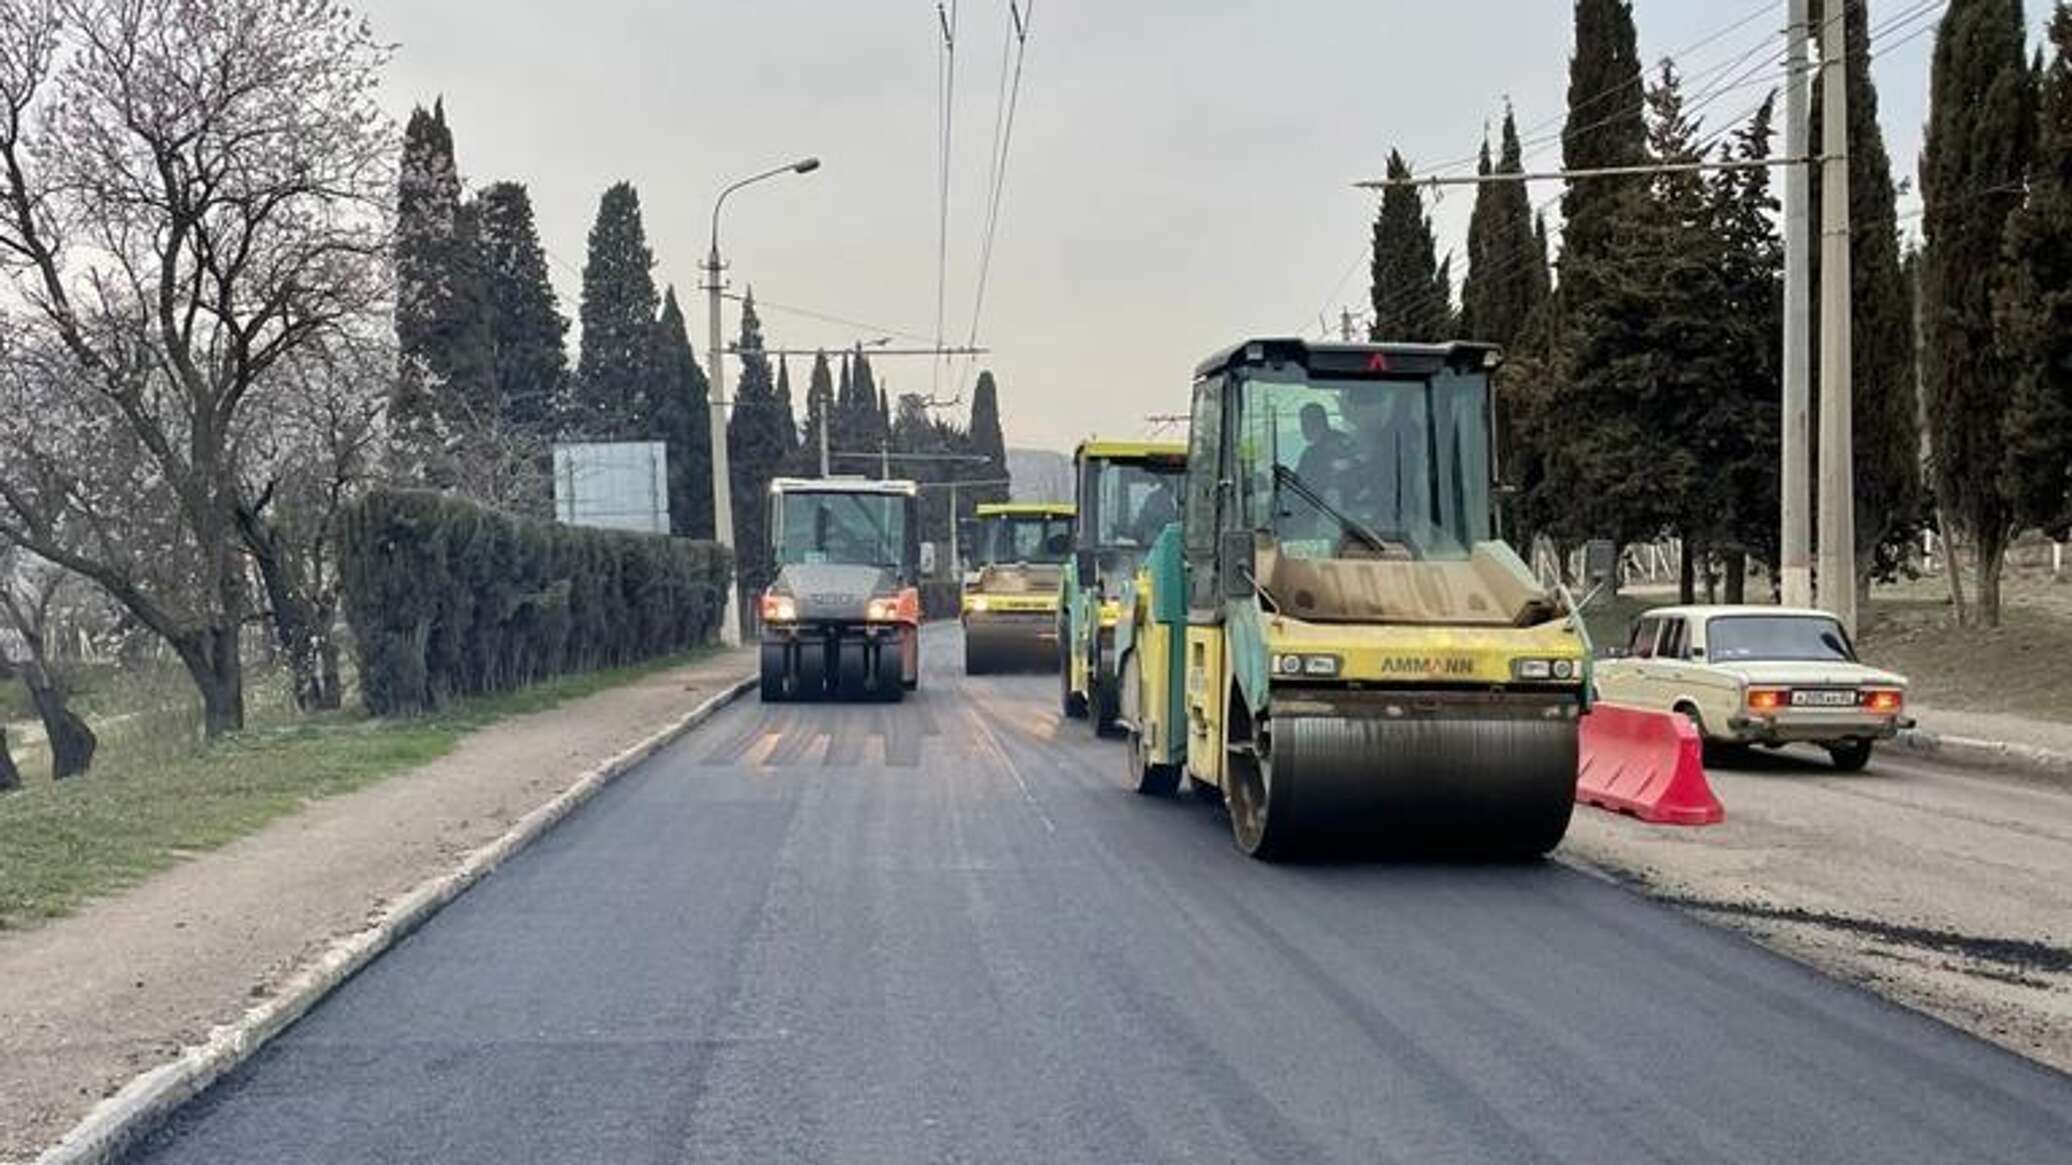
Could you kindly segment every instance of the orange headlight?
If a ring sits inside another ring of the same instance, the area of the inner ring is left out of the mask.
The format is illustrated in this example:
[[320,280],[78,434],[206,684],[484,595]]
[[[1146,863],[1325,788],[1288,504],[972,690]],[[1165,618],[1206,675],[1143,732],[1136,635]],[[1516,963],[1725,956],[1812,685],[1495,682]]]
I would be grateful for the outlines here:
[[1750,688],[1747,694],[1747,706],[1751,712],[1775,712],[1783,709],[1789,705],[1789,690],[1780,688]]
[[781,623],[794,621],[797,616],[795,600],[791,597],[767,592],[760,597],[760,616],[765,623]]
[[1903,692],[1895,689],[1865,689],[1861,698],[1863,707],[1870,712],[1881,714],[1896,714],[1903,708]]

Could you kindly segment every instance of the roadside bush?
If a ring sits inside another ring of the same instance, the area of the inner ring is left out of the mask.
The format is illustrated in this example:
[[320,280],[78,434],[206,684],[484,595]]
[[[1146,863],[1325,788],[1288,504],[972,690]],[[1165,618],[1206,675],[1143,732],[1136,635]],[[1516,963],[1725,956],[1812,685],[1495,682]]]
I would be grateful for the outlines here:
[[730,566],[726,552],[710,542],[566,526],[516,517],[460,498],[427,491],[374,490],[347,508],[341,517],[338,551],[346,617],[352,629],[363,703],[376,716],[409,716],[436,711],[457,697],[512,690],[553,676],[625,665],[709,643],[718,628]]

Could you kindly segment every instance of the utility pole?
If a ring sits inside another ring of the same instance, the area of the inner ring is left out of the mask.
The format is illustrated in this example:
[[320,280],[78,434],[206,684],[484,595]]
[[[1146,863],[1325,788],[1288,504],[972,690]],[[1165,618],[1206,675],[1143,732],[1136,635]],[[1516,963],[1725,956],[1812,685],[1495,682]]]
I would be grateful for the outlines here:
[[1352,313],[1347,309],[1341,309],[1340,329],[1341,341],[1347,343],[1352,343],[1354,339]]
[[1857,613],[1853,484],[1850,182],[1848,144],[1849,74],[1842,0],[1827,0],[1821,43],[1823,78],[1823,128],[1821,342],[1819,478],[1818,597],[1821,607],[1835,616],[1851,636],[1856,633]]
[[[735,547],[728,458],[727,417],[725,394],[725,359],[722,335],[722,304],[723,270],[717,245],[717,211],[715,207],[715,229],[706,264],[708,299],[708,346],[710,402],[710,450],[715,540],[731,552]],[[738,568],[738,554],[735,575],[728,583],[724,617],[720,628],[722,645],[731,648],[741,645]]]
[[729,648],[741,645],[739,556],[734,537],[727,432],[727,405],[725,389],[725,348],[722,335],[723,266],[718,245],[719,215],[728,196],[745,186],[787,173],[806,174],[820,168],[819,158],[810,157],[742,179],[724,188],[714,203],[708,256],[705,266],[708,296],[708,344],[710,403],[710,461],[712,466],[715,540],[735,555],[735,572],[727,587],[726,609],[721,628],[721,643]]
[[[1783,357],[1781,467],[1781,599],[1786,606],[1808,607],[1813,601],[1811,549],[1809,415],[1810,383],[1810,176],[1807,163],[1789,165],[1784,176],[1785,306],[1783,316]],[[1809,0],[1788,0],[1785,154],[1800,159],[1810,154],[1809,102],[1807,93]]]

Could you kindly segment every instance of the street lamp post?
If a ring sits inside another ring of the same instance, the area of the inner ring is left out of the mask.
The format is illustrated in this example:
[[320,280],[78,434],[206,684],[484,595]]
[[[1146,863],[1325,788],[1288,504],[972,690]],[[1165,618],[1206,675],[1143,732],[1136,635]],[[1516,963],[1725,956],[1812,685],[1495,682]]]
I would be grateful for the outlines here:
[[[727,197],[735,191],[759,181],[789,173],[806,174],[820,167],[819,158],[810,157],[740,180],[722,190],[713,208],[710,247],[706,264],[709,324],[708,345],[710,410],[710,437],[715,541],[731,551],[735,550],[727,444],[727,404],[725,396],[725,355],[722,332],[723,267],[718,246],[719,215]],[[738,557],[736,552],[736,574],[727,587],[726,609],[721,631],[722,643],[730,648],[741,645]]]

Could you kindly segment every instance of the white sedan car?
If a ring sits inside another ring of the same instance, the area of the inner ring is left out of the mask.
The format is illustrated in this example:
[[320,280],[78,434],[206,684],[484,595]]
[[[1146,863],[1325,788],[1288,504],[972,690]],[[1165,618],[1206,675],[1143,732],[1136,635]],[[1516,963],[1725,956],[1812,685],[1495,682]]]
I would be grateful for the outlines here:
[[1625,645],[1613,648],[1594,668],[1598,696],[1614,703],[1679,712],[1693,720],[1709,752],[1757,744],[1773,747],[1802,742],[1825,747],[1840,770],[1855,771],[1867,764],[1875,742],[1913,724],[1904,714],[1906,678],[1861,663],[1843,627],[1829,614],[1816,610],[1755,606],[1690,606],[1655,609],[1636,619]]

